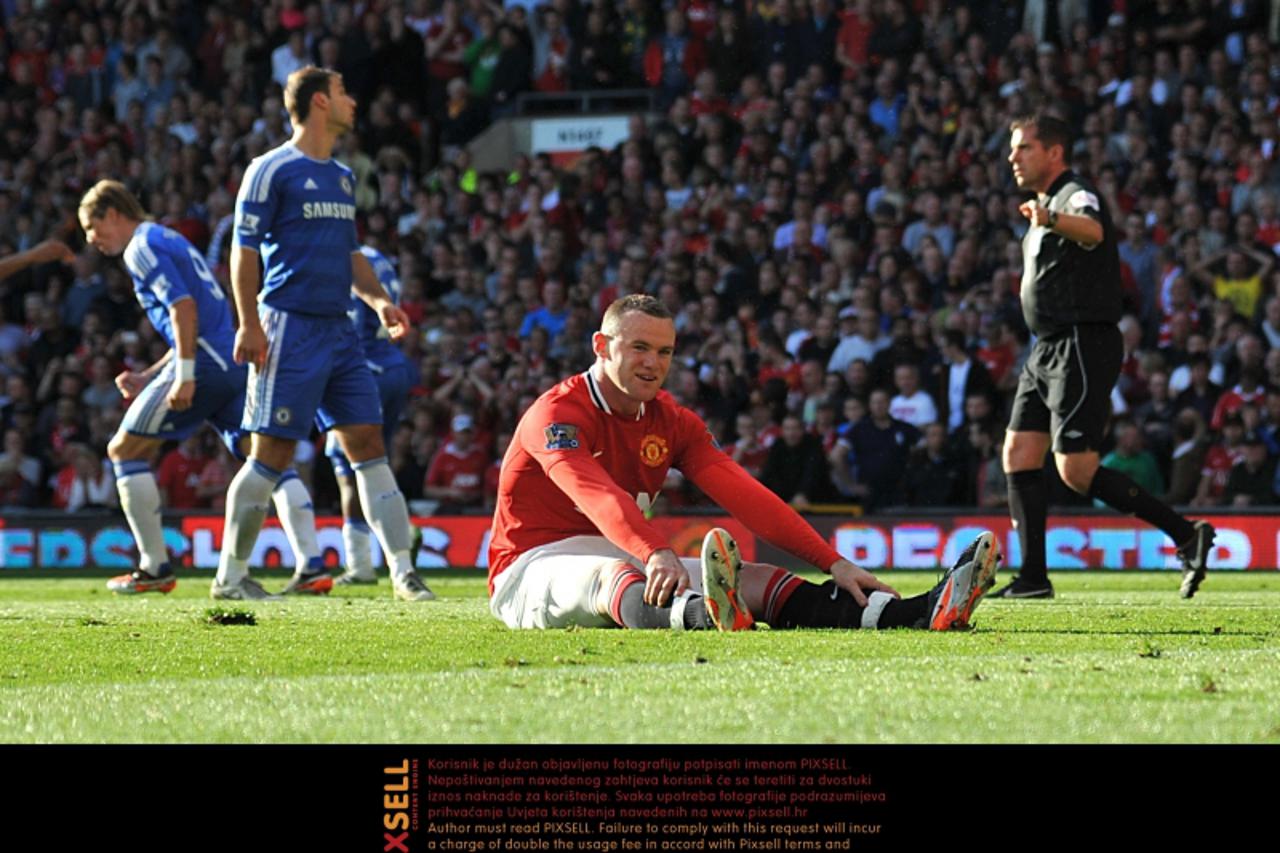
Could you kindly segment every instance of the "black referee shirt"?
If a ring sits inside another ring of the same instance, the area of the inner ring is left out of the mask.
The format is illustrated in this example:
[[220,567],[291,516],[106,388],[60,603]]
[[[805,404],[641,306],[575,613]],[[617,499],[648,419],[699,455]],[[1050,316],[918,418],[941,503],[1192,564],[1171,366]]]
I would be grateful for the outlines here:
[[1098,221],[1103,227],[1103,241],[1089,250],[1045,227],[1031,225],[1023,239],[1024,270],[1021,285],[1021,298],[1026,325],[1038,336],[1049,336],[1066,331],[1076,324],[1118,324],[1122,311],[1120,266],[1115,228],[1104,204],[1094,188],[1068,169],[1054,181],[1041,203],[1060,214],[1083,215]]

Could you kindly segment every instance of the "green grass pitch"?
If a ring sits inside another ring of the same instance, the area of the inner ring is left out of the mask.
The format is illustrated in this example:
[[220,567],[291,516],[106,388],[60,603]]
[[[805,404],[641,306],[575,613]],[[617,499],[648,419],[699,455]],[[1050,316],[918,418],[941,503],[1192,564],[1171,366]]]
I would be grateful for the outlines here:
[[[376,588],[338,589],[330,598],[245,605],[207,600],[208,577],[186,575],[172,596],[112,597],[99,578],[0,581],[0,742],[406,742],[743,742],[950,743],[1029,742],[1280,742],[1280,573],[1212,574],[1194,601],[1179,600],[1175,573],[1068,573],[1055,576],[1059,598],[1044,602],[983,602],[971,632],[859,631],[758,632],[738,635],[594,630],[511,632],[490,616],[480,577],[430,578],[441,600],[430,603],[393,602],[385,577]],[[885,574],[906,595],[929,588],[932,574]],[[255,624],[230,624],[249,611]]]

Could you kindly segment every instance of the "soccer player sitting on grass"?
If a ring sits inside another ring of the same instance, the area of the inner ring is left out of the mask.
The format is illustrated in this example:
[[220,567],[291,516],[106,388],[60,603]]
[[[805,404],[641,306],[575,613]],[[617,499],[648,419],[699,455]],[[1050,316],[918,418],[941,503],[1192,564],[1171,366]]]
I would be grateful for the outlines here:
[[[219,433],[231,451],[243,459],[248,441],[239,426],[245,399],[246,369],[232,362],[233,324],[226,297],[201,255],[187,239],[171,229],[149,221],[138,200],[119,182],[103,180],[90,189],[81,200],[78,214],[88,242],[105,255],[121,255],[135,285],[136,297],[156,330],[172,348],[160,361],[142,371],[124,371],[114,380],[126,400],[133,400],[108,447],[121,504],[139,550],[139,569],[108,581],[108,588],[116,593],[170,592],[177,584],[164,541],[160,515],[161,497],[150,462],[163,442],[184,440],[207,422]],[[277,485],[273,496],[277,511],[300,563],[320,563],[311,498],[295,471],[288,470]]]
[[[675,352],[675,323],[663,303],[647,295],[631,295],[612,303],[592,341],[596,364],[545,392],[523,415],[503,461],[490,547],[491,612],[511,628],[605,627],[743,630],[760,620],[775,628],[821,627],[862,628],[916,627],[943,630],[967,626],[974,607],[994,582],[999,554],[993,534],[982,533],[932,591],[906,600],[866,570],[841,557],[800,516],[723,453],[700,418],[661,389]],[[736,543],[724,530],[712,530],[704,540],[700,560],[682,560],[644,515],[673,466],[754,533],[833,576],[820,586],[775,566],[741,561]]]

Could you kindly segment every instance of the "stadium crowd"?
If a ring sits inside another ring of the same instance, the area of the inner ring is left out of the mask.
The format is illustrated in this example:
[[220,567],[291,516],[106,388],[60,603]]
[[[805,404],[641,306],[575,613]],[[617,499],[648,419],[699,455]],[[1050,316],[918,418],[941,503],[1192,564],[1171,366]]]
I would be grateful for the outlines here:
[[[77,251],[70,264],[44,263],[0,281],[0,506],[107,507],[116,499],[104,451],[124,406],[113,376],[151,363],[167,348],[142,316],[123,265],[85,247],[73,214],[81,193],[102,177],[124,180],[158,220],[190,238],[225,285],[232,207],[247,162],[289,137],[280,83],[308,62],[337,68],[359,103],[358,129],[343,140],[339,157],[355,171],[361,238],[396,262],[415,332],[402,344],[416,371],[411,405],[389,452],[403,494],[450,511],[481,510],[496,490],[497,465],[517,418],[542,390],[590,363],[589,335],[613,298],[642,291],[659,296],[677,317],[678,351],[667,390],[704,417],[726,451],[793,506],[855,502],[872,511],[897,506],[1005,506],[998,448],[1028,337],[1018,302],[1025,223],[1007,162],[1010,119],[1050,103],[1079,129],[1071,163],[1098,185],[1122,234],[1126,354],[1105,461],[1173,503],[1206,506],[1276,504],[1280,445],[1280,130],[1280,3],[1255,0],[1025,0],[684,0],[316,2],[0,1],[0,259],[57,237]],[[628,141],[560,165],[545,155],[519,156],[502,172],[476,172],[464,145],[493,120],[515,113],[520,93],[637,87],[652,89],[657,120],[632,119]],[[169,450],[155,469],[170,508],[218,507],[236,464],[208,432]],[[317,507],[336,504],[331,475],[311,444],[300,444],[299,468],[313,471]],[[664,493],[672,505],[698,504],[694,490],[675,478]],[[1062,486],[1055,503],[1081,500]]]

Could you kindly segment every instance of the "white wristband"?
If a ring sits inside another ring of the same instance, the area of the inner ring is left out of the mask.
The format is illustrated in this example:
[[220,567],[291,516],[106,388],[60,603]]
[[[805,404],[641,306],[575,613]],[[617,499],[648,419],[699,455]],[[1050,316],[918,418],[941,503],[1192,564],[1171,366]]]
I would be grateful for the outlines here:
[[177,381],[181,383],[189,381],[194,381],[196,377],[196,359],[177,359],[177,360]]

